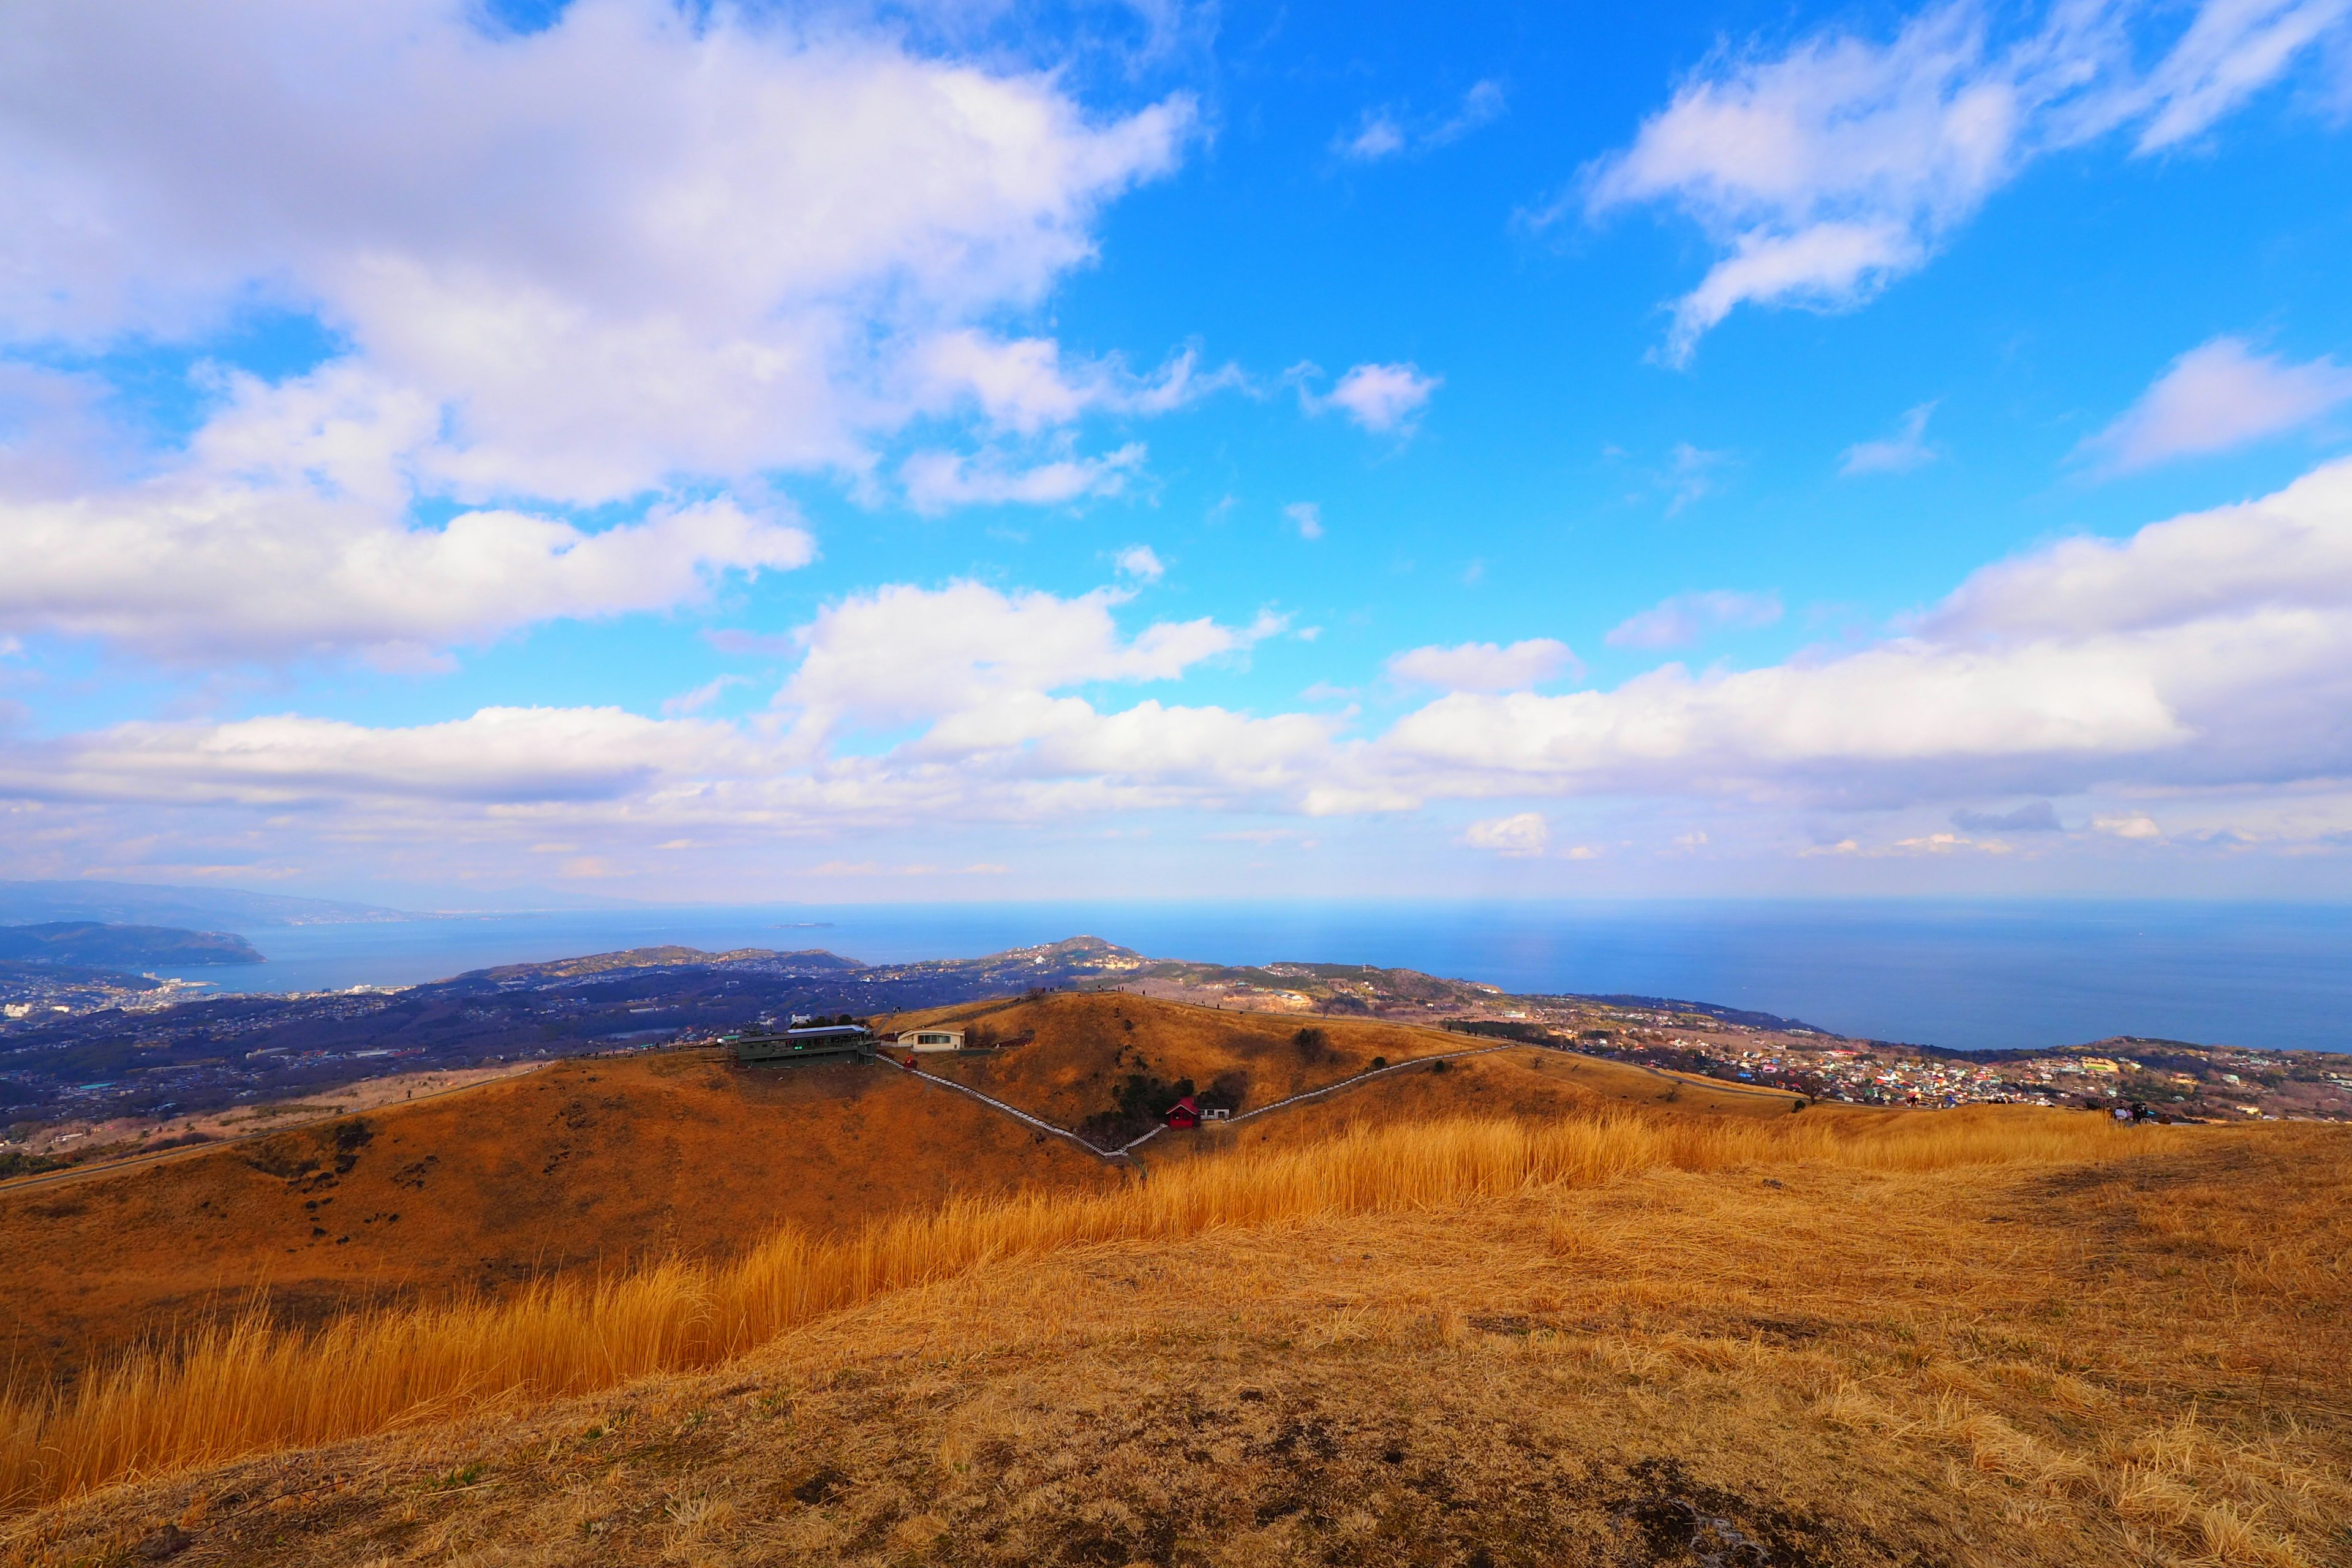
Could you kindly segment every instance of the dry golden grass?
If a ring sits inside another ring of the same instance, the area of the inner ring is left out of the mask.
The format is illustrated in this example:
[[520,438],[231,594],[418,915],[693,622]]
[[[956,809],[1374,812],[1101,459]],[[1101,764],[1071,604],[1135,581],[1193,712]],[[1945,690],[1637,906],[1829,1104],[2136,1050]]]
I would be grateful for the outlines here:
[[595,1273],[656,1258],[730,1257],[789,1223],[818,1235],[852,1235],[877,1214],[929,1210],[950,1197],[1058,1185],[1100,1190],[1117,1185],[1097,1160],[968,1100],[870,1065],[736,1068],[711,1051],[568,1061],[467,1091],[71,1184],[0,1194],[1,1366],[69,1376],[142,1340],[174,1338],[188,1321],[235,1309],[263,1283],[275,1318],[313,1326],[390,1298],[432,1300],[503,1293],[549,1275]]
[[256,1316],[203,1330],[168,1352],[134,1354],[58,1394],[0,1401],[0,1495],[18,1502],[64,1499],[127,1477],[163,1474],[255,1452],[316,1445],[447,1415],[489,1398],[578,1394],[736,1357],[788,1329],[888,1293],[938,1284],[996,1262],[1108,1243],[1173,1242],[1217,1230],[1329,1216],[1410,1211],[1549,1187],[1588,1185],[1633,1172],[1822,1163],[1855,1171],[1913,1171],[1991,1163],[2092,1162],[2179,1146],[2189,1130],[2122,1130],[2086,1116],[1949,1113],[1884,1119],[1699,1122],[1619,1116],[1548,1123],[1454,1121],[1352,1133],[1308,1148],[1253,1151],[1187,1163],[1115,1194],[1032,1193],[887,1217],[845,1239],[787,1229],[730,1263],[676,1260],[615,1277],[551,1279],[502,1300],[455,1302],[345,1317],[312,1335],[275,1331]]
[[[888,1293],[791,1331],[725,1365],[525,1408],[501,1399],[377,1437],[117,1488],[0,1523],[0,1563],[117,1562],[170,1521],[195,1539],[180,1563],[269,1567],[821,1563],[1494,1564],[1629,1563],[2096,1568],[2352,1563],[2352,1410],[2347,1410],[2352,1139],[2312,1127],[2189,1131],[2142,1140],[2076,1118],[1911,1118],[1840,1148],[1790,1139],[1742,1170],[1603,1162],[1511,1188],[1477,1129],[1433,1171],[1483,1170],[1459,1199],[1065,1247]],[[1327,1200],[1381,1204],[1399,1195],[1381,1181],[1328,1188]],[[1699,1163],[1726,1149],[1681,1145]]]

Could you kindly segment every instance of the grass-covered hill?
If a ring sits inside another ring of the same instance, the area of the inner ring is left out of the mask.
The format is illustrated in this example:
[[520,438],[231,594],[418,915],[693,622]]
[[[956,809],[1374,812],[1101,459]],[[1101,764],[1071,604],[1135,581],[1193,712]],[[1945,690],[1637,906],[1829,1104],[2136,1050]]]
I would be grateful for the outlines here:
[[[1180,1092],[1194,1092],[1202,1103],[1244,1114],[1301,1094],[1351,1082],[1375,1070],[1496,1044],[1422,1025],[1219,1010],[1110,991],[1003,999],[887,1016],[875,1023],[885,1033],[954,1022],[972,1038],[1013,1043],[992,1053],[919,1058],[922,1067],[1112,1145],[1145,1131]],[[1796,1097],[1681,1083],[1633,1066],[1526,1048],[1448,1062],[1446,1068],[1387,1074],[1321,1100],[1249,1124],[1248,1138],[1259,1140],[1372,1121],[1468,1113],[1544,1115],[1610,1103],[1669,1104],[1696,1114],[1788,1114]],[[1160,1158],[1215,1141],[1153,1142],[1145,1158]]]
[[[2118,1129],[2087,1117],[2000,1109],[1847,1121],[1440,1122],[1194,1163],[1120,1193],[946,1214],[852,1253],[799,1249],[732,1274],[646,1280],[633,1295],[550,1301],[530,1319],[453,1318],[330,1346],[344,1427],[394,1372],[491,1366],[532,1346],[547,1399],[477,1389],[435,1419],[334,1443],[336,1409],[297,1406],[310,1361],[220,1346],[194,1370],[247,1417],[277,1410],[291,1447],[189,1465],[0,1522],[0,1562],[287,1564],[512,1563],[1796,1564],[2329,1564],[2352,1561],[2346,1281],[2352,1145],[2334,1128]],[[126,1389],[121,1405],[47,1426],[59,1457],[183,1395],[162,1375]],[[598,1382],[586,1369],[627,1343],[640,1373]],[[684,1313],[700,1325],[665,1348],[646,1336]],[[234,1449],[236,1419],[197,1420],[198,1435]]]
[[[311,1270],[341,1308],[389,1280],[408,1293],[376,1311],[228,1323],[0,1404],[0,1564],[790,1563],[2070,1564],[2352,1563],[2351,1137],[2320,1125],[2130,1128],[2085,1113],[1999,1106],[1936,1113],[1813,1106],[1527,1046],[1429,1060],[1487,1044],[1402,1026],[1237,1015],[1114,994],[1034,997],[959,1011],[1019,1045],[922,1065],[1066,1125],[1115,1105],[1131,1078],[1226,1079],[1244,1110],[1318,1088],[1337,1092],[1223,1129],[1155,1137],[1124,1170],[889,1066],[741,1069],[709,1055],[564,1065],[356,1125],[349,1121],[40,1195],[81,1226],[0,1257],[20,1279],[58,1247],[80,1249],[46,1289],[131,1289],[214,1256]],[[483,1293],[482,1259],[518,1259],[541,1237],[545,1273]],[[247,1252],[205,1228],[233,1197]],[[580,1239],[627,1236],[592,1268]]]
[[20,1368],[77,1369],[96,1354],[267,1289],[278,1314],[309,1323],[385,1298],[505,1292],[547,1275],[624,1267],[649,1257],[724,1258],[789,1223],[832,1235],[889,1214],[956,1197],[1115,1182],[1096,1160],[967,1100],[869,1066],[739,1069],[716,1051],[566,1061],[462,1093],[188,1153],[170,1162],[49,1185],[0,1187],[0,1275],[10,1280],[0,1355]]

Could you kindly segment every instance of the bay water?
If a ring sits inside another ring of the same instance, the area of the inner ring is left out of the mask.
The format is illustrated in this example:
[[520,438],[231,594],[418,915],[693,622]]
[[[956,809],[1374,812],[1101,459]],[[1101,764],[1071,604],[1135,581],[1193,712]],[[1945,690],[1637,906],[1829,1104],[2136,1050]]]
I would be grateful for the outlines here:
[[1080,934],[1097,935],[1150,955],[1243,964],[1304,960],[1404,967],[1527,993],[1639,994],[1759,1009],[1853,1036],[1966,1048],[2042,1047],[2125,1034],[2272,1048],[2352,1049],[2352,904],[2011,900],[1650,900],[1607,901],[1083,902],[719,906],[453,915],[372,923],[249,928],[244,933],[270,961],[258,965],[159,970],[229,990],[289,991],[414,984],[493,965],[671,943],[709,950],[822,948],[869,963],[965,957]]

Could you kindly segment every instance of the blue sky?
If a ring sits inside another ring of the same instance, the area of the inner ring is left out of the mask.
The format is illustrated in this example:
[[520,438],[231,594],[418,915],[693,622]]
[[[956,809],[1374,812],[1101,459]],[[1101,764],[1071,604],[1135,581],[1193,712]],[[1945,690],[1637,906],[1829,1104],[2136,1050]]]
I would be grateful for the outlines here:
[[1926,892],[2341,897],[2352,844],[2352,0],[1835,7],[953,6],[383,4],[360,20],[291,0],[96,8],[35,0],[0,26],[0,876],[215,881],[433,905],[586,896],[668,900]]

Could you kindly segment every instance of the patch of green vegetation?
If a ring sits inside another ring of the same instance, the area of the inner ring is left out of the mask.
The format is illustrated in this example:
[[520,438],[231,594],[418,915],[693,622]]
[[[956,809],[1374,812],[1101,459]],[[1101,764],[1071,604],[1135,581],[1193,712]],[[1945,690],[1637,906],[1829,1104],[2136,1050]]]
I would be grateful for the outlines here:
[[65,1168],[68,1162],[53,1156],[37,1155],[22,1151],[14,1150],[0,1153],[0,1181]]

